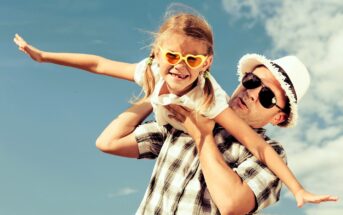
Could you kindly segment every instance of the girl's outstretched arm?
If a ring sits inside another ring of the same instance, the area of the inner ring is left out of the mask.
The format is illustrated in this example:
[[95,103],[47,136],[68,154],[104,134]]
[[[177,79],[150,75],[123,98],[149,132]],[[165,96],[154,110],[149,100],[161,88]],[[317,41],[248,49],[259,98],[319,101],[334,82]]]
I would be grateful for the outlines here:
[[46,52],[38,49],[32,46],[26,42],[23,38],[16,34],[13,40],[20,50],[30,56],[34,60],[38,62],[44,62],[67,66],[77,68],[88,71],[92,73],[100,74],[110,76],[117,78],[133,81],[134,79],[134,72],[137,64],[133,64],[110,60],[99,56],[87,54],[71,53],[64,53]]
[[222,126],[249,150],[252,154],[266,165],[288,188],[293,194],[296,199],[298,207],[302,207],[303,203],[317,203],[329,201],[337,201],[338,198],[330,195],[318,195],[307,192],[298,181],[294,175],[282,159],[269,144],[250,127],[229,108],[227,108],[215,118],[215,121]]

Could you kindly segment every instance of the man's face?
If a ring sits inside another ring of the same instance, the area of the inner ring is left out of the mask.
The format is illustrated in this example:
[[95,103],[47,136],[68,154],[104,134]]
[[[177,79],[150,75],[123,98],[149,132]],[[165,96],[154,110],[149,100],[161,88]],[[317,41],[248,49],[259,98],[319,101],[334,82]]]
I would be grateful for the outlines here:
[[[262,106],[259,100],[259,93],[262,87],[262,85],[254,89],[247,89],[240,83],[234,92],[229,102],[230,107],[233,109],[236,114],[254,128],[259,128],[264,126],[269,123],[276,124],[280,123],[285,119],[286,115],[282,112],[275,106],[268,109]],[[264,86],[270,88],[275,95],[277,105],[284,109],[286,101],[284,92],[281,87],[279,83],[272,74],[266,67],[258,67],[252,72],[260,78]]]

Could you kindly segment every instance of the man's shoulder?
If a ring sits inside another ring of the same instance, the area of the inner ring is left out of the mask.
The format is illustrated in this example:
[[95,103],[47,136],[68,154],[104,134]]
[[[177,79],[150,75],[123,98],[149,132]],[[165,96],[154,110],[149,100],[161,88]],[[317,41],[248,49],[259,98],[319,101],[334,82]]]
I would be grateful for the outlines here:
[[135,129],[135,133],[138,134],[143,135],[147,135],[147,136],[156,134],[165,135],[167,127],[159,125],[156,121],[146,121],[141,124]]
[[[227,145],[225,146],[231,147],[236,144],[238,144],[246,149],[234,136],[229,133],[221,126],[217,124],[216,125],[214,129],[214,134],[217,144]],[[262,128],[257,128],[253,130],[260,135],[269,145],[273,147],[273,148],[285,161],[286,157],[285,150],[281,143],[275,140],[270,138],[266,133],[266,129]]]

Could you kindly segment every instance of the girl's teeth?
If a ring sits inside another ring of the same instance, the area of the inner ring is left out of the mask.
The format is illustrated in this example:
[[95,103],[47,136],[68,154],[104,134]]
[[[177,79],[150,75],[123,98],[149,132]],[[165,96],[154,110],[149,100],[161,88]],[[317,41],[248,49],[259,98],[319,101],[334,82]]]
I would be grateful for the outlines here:
[[174,74],[172,73],[173,76],[183,79],[187,76],[186,75],[182,75]]

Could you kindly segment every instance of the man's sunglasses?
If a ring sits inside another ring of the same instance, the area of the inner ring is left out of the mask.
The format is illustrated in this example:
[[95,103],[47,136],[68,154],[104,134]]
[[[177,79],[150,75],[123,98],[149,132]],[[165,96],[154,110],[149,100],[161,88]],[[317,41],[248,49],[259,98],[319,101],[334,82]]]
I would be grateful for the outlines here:
[[282,108],[276,104],[277,102],[275,95],[271,89],[263,84],[260,78],[251,72],[245,74],[242,80],[242,85],[247,89],[254,89],[258,87],[262,86],[262,87],[259,93],[259,100],[262,106],[265,108],[269,109],[275,106],[281,110],[282,112],[283,110],[283,108]]
[[166,50],[161,47],[159,47],[162,53],[163,58],[171,65],[175,65],[179,63],[183,60],[184,60],[187,65],[192,69],[194,69],[198,68],[204,63],[207,58],[207,56],[201,55],[196,55],[188,54],[185,56],[184,56],[179,52],[174,52],[167,50]]

